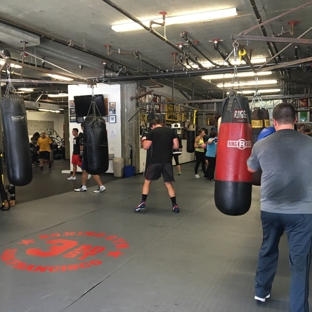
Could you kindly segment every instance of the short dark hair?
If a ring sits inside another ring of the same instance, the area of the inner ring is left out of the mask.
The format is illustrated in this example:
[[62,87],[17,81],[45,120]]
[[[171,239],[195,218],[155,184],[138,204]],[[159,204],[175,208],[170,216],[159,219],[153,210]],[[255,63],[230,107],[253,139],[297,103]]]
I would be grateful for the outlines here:
[[215,131],[211,131],[209,137],[209,138],[213,138],[217,136],[217,132]]
[[156,119],[153,119],[149,122],[150,126],[150,127],[160,124],[160,121]]
[[78,128],[74,128],[71,130],[78,132],[79,131]]
[[294,106],[288,103],[279,103],[273,110],[273,119],[275,119],[278,123],[283,124],[294,124],[296,118]]

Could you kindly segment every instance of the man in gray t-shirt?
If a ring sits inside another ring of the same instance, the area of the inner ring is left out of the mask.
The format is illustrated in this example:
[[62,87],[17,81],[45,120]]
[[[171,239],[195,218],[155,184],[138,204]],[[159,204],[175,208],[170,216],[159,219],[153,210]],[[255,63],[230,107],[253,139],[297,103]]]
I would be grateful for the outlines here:
[[312,154],[312,138],[294,130],[294,124],[296,120],[295,111],[292,105],[283,102],[275,107],[273,113],[273,119],[276,132],[256,143],[253,147],[251,155],[247,162],[249,172],[255,172],[261,168],[262,172],[261,183],[261,216],[263,231],[263,242],[259,252],[258,267],[255,280],[255,299],[262,302],[269,298],[278,262],[278,245],[284,230],[288,238],[290,266],[291,270],[290,297],[290,312],[308,311],[309,268],[311,257],[312,223],[312,168],[310,158]]

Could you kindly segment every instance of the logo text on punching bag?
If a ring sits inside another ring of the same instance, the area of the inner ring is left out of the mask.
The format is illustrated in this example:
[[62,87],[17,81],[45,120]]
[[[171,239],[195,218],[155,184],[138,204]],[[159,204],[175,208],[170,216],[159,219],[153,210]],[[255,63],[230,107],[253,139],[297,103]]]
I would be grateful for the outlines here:
[[25,121],[25,116],[11,116],[11,119],[13,123],[24,123]]
[[227,143],[227,147],[232,148],[237,148],[241,150],[243,150],[247,148],[251,148],[252,144],[251,141],[247,141],[244,139],[241,139],[237,140],[228,140]]
[[247,114],[245,110],[241,109],[239,110],[234,110],[233,113],[233,121],[236,122],[245,122],[243,123],[247,122]]

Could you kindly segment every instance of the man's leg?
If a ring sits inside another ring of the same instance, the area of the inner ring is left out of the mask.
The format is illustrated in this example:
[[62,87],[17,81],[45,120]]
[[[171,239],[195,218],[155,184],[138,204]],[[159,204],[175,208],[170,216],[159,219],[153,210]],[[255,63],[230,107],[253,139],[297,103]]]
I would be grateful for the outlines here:
[[152,181],[150,180],[145,179],[144,182],[142,189],[142,197],[141,201],[138,206],[133,210],[136,212],[140,212],[140,211],[145,209],[146,205],[146,200],[149,193],[150,186]]
[[73,164],[73,171],[72,176],[75,177],[76,177],[77,169],[77,165],[75,164]]
[[280,214],[261,211],[261,217],[263,232],[263,240],[262,245],[259,252],[258,265],[257,271],[255,279],[255,300],[265,301],[265,298],[270,294],[277,267],[279,254],[278,247],[280,239],[283,233],[283,225],[280,219]]
[[165,182],[165,185],[167,189],[168,193],[168,194],[170,198],[175,197],[175,191],[172,185],[172,182]]
[[290,312],[309,312],[309,306],[308,300],[309,290],[309,273],[311,258],[312,221],[312,214],[291,214],[289,215],[284,215],[285,225],[285,231],[288,237],[289,253],[289,262],[291,270],[290,297],[289,301],[290,303]]
[[[92,174],[93,178],[98,185],[98,189],[93,191],[96,193],[100,193],[105,191],[106,190],[105,186],[103,186],[102,182],[99,175],[93,175]],[[88,174],[87,177],[88,179]]]
[[87,191],[87,189],[86,185],[88,178],[88,173],[86,172],[87,171],[83,169],[82,172],[82,176],[81,187],[77,189],[74,189],[74,191],[78,192],[82,192]]

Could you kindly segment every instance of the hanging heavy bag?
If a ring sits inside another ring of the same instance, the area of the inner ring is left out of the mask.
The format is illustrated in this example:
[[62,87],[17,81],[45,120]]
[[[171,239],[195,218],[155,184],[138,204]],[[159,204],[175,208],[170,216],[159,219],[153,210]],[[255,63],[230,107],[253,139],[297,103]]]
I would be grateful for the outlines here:
[[[152,144],[148,150],[146,150],[146,157],[145,166],[144,170],[145,170],[144,174],[145,174],[148,167],[150,163],[153,153],[153,146]],[[148,131],[144,131],[141,138],[141,142],[144,142],[142,141],[146,140],[148,133]],[[151,131],[150,129],[149,131]]]
[[84,146],[83,150],[85,169],[89,174],[98,175],[104,173],[108,170],[109,162],[108,144],[106,126],[104,119],[102,117],[94,115],[90,115],[85,118],[84,125]]
[[26,111],[23,99],[17,95],[9,95],[4,97],[1,101],[1,108],[3,128],[5,157],[8,177],[8,181],[15,186],[23,186],[29,184],[32,180],[33,173],[32,172],[32,166],[31,153],[29,145]]
[[248,100],[241,96],[231,96],[224,100],[222,110],[222,118],[218,138],[215,177],[215,192],[214,197],[216,207],[223,213],[227,215],[240,215],[244,214],[249,210],[251,202],[252,180],[252,174],[248,171],[246,162],[251,153],[252,143],[252,134],[250,112]]
[[179,134],[177,134],[177,129],[172,129],[176,135],[178,139],[179,145],[179,149],[173,149],[173,155],[181,155],[182,153],[182,148],[183,148],[182,144],[181,135]]
[[[257,139],[257,141],[258,141],[270,135],[275,132],[275,128],[273,127],[267,127],[263,129],[262,130],[259,135]],[[260,169],[253,173],[253,179],[252,184],[255,185],[260,186],[261,184],[261,180],[262,172],[261,167]]]
[[196,136],[195,126],[194,125],[190,125],[187,130],[187,152],[190,153],[194,153],[195,149],[194,145]]
[[257,140],[259,134],[264,127],[264,124],[262,114],[263,110],[259,108],[261,107],[254,107],[251,112],[251,116],[252,134],[252,144],[254,144]]
[[[267,109],[263,108],[259,109],[260,108],[256,107],[252,113],[252,134],[253,132],[252,140],[253,144],[259,140],[259,136],[261,136],[261,134],[266,128],[270,127],[269,113]],[[262,172],[260,168],[259,170],[253,173],[253,177],[252,184],[258,186],[262,185],[261,184],[261,178]],[[261,120],[258,119],[261,118]]]

